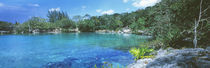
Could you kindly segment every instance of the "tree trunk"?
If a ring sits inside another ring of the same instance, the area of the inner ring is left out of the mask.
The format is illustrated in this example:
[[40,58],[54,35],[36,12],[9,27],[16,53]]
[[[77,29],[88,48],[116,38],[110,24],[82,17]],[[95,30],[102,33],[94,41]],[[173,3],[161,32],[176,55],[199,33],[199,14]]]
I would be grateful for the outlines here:
[[194,48],[198,47],[197,46],[197,21],[195,20],[194,33],[194,41],[193,39]]
[[[194,38],[193,42],[195,49],[197,46],[197,26],[198,28],[200,21],[201,23],[202,11],[202,4],[203,0],[201,0],[200,5],[199,17],[197,21],[195,20],[194,33]],[[204,9],[204,11],[205,11],[205,10]]]

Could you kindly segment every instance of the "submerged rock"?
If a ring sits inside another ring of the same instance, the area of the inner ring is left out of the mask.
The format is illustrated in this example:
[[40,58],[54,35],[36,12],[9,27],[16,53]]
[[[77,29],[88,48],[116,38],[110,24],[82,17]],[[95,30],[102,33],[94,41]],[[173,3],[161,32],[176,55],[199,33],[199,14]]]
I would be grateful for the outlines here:
[[189,49],[183,49],[181,50],[175,49],[159,50],[157,53],[157,54],[156,58],[151,59],[153,58],[141,59],[139,60],[135,63],[129,65],[128,68],[210,68],[210,52],[208,50],[199,48],[194,48],[196,49],[191,48]]
[[98,59],[89,57],[77,59],[78,58],[75,58],[70,57],[63,60],[64,61],[54,62],[50,62],[42,66],[44,68],[94,68],[95,65],[100,66],[104,65],[103,64],[103,62],[101,62],[101,58]]
[[70,68],[72,64],[71,62],[52,62],[48,63],[45,67],[46,68]]
[[61,62],[50,62],[43,66],[45,68],[71,68],[72,64],[75,60],[79,60],[75,58],[68,58],[63,61]]
[[146,59],[141,59],[137,61],[136,62],[136,63],[131,64],[126,67],[128,68],[145,68],[147,64],[151,62],[152,61],[154,60],[151,58],[144,58]]

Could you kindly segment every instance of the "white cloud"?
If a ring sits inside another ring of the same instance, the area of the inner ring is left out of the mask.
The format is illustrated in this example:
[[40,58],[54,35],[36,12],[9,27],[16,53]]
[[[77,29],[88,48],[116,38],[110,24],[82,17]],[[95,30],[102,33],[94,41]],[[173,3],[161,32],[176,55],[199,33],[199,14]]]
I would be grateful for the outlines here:
[[13,5],[7,5],[0,2],[0,9],[1,7],[0,11],[1,9],[5,10],[16,11],[17,10],[26,11],[28,9],[26,8],[21,6]]
[[126,11],[129,11],[130,9],[131,8],[127,8]]
[[101,9],[97,9],[96,12],[100,13],[102,10]]
[[132,0],[135,2],[132,4],[134,7],[141,8],[139,7],[144,8],[149,6],[153,6],[157,3],[161,1],[162,0]]
[[102,11],[101,14],[109,14],[107,15],[112,14],[114,13],[114,10],[108,10],[106,11]]
[[123,0],[124,3],[126,3],[130,0]]
[[111,15],[109,14],[114,14],[114,10],[110,9],[111,10],[104,11],[100,9],[97,9],[96,12],[102,14],[106,14]]
[[85,6],[81,6],[81,9],[84,10],[88,7]]
[[0,3],[0,7],[4,6],[4,4],[2,3]]
[[41,5],[37,4],[29,4],[29,6],[39,7]]
[[86,9],[87,7],[86,6],[82,6],[82,9]]
[[50,11],[60,11],[60,8],[52,8],[50,9],[48,10]]

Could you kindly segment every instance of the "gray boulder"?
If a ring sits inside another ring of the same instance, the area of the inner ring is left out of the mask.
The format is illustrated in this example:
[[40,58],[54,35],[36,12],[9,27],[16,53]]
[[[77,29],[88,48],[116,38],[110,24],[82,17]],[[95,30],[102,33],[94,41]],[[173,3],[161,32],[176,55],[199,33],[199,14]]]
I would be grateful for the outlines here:
[[[128,68],[210,68],[210,51],[206,50],[208,49],[196,48],[189,48],[185,49],[180,49],[182,50],[177,49],[173,49],[161,50],[157,51],[157,56],[151,60],[151,59],[148,61],[142,61],[143,59],[138,60],[137,62],[128,66]],[[143,63],[143,62],[148,62],[147,64]],[[141,60],[142,62],[140,62]]]
[[175,50],[171,50],[171,52],[167,55],[163,57],[161,57],[154,59],[154,61],[148,64],[147,64],[146,68],[209,68],[210,66],[210,53],[209,51],[204,49],[198,48],[194,49],[192,48],[190,49]]

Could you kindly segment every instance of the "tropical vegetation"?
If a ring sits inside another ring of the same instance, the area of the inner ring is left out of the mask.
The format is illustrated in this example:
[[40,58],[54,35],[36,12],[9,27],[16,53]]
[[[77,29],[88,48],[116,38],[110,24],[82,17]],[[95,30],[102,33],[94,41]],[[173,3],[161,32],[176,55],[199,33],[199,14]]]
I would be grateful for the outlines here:
[[[193,47],[193,41],[200,46],[197,47],[205,47],[209,45],[210,38],[210,33],[209,29],[210,25],[210,5],[210,1],[208,0],[162,0],[162,1],[158,3],[154,6],[148,7],[144,9],[140,9],[136,11],[129,13],[123,13],[121,14],[117,13],[109,15],[106,14],[101,16],[91,16],[87,14],[83,16],[75,16],[71,19],[66,12],[62,11],[48,11],[47,17],[49,17],[47,19],[38,17],[33,17],[25,22],[21,24],[22,23],[17,22],[14,24],[6,22],[0,21],[0,30],[3,31],[9,31],[12,33],[22,33],[43,32],[49,32],[56,31],[67,32],[71,32],[75,31],[72,29],[79,29],[79,31],[86,32],[93,32],[99,30],[113,30],[115,31],[120,30],[126,27],[127,27],[132,30],[134,34],[140,30],[141,30],[148,33],[153,36],[154,40],[158,40],[158,41],[163,43],[162,47],[172,47],[176,48],[189,47]],[[195,28],[196,25],[196,30]]]
[[139,59],[148,58],[152,58],[154,56],[152,55],[147,54],[150,53],[154,51],[153,49],[150,49],[146,47],[142,47],[140,48],[132,48],[129,52],[136,58],[133,60],[137,61]]

